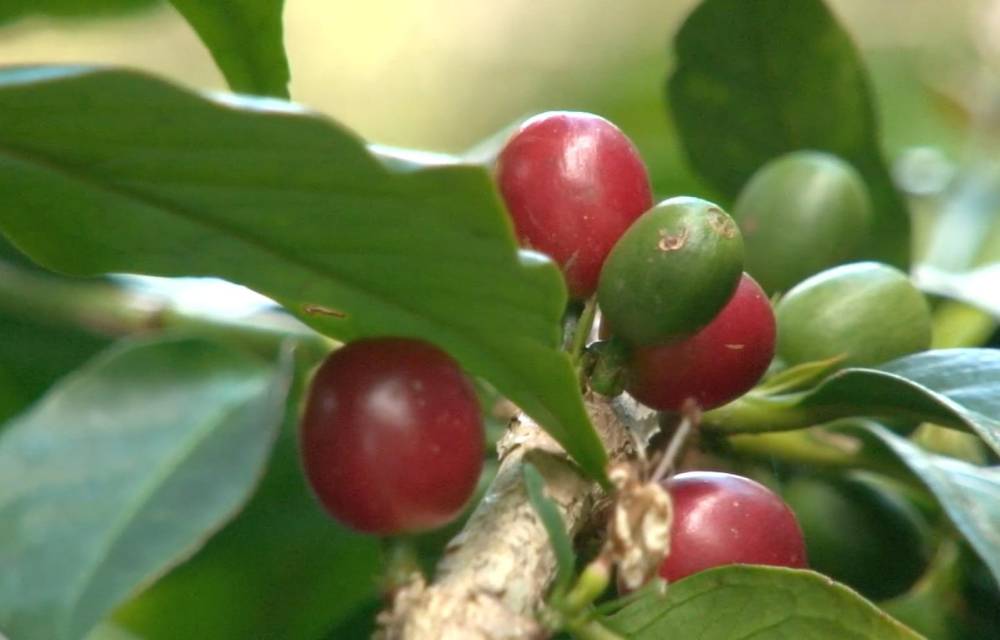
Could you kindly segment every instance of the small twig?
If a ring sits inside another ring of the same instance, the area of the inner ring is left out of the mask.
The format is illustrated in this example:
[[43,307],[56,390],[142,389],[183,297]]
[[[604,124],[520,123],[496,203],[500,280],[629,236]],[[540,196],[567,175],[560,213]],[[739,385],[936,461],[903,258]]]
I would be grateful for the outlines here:
[[[515,420],[498,446],[501,467],[486,494],[459,534],[449,543],[431,584],[414,583],[413,588],[400,591],[392,607],[380,614],[380,638],[391,640],[522,640],[548,637],[548,631],[537,616],[558,564],[548,536],[525,491],[522,468],[528,457],[544,478],[548,497],[556,504],[571,538],[593,524],[594,506],[605,494],[597,484],[585,477],[556,442],[538,426],[524,417]],[[587,410],[613,461],[627,460],[634,454],[626,430],[605,399],[588,394],[584,397]],[[585,624],[584,633],[598,631]]]
[[298,353],[311,359],[319,359],[329,352],[333,344],[331,340],[296,322],[285,322],[284,315],[272,314],[279,322],[269,322],[263,317],[236,318],[193,312],[176,306],[170,296],[114,284],[104,280],[59,278],[49,274],[16,267],[0,260],[0,311],[17,318],[50,326],[68,327],[114,338],[128,335],[173,330],[234,343],[271,357],[289,337],[298,344]]
[[303,308],[304,313],[311,315],[317,315],[333,317],[340,319],[347,318],[348,314],[345,312],[320,305],[316,304],[305,304]]
[[650,477],[650,482],[656,482],[664,478],[675,469],[677,457],[685,444],[692,430],[699,425],[701,417],[701,410],[695,402],[687,400],[682,408],[681,415],[681,420],[677,428],[674,432],[656,468]]

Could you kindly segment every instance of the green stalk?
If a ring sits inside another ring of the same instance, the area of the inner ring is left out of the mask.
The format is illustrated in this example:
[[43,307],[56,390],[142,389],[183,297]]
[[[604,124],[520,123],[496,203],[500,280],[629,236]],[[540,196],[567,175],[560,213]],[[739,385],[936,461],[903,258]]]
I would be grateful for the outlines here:
[[330,350],[334,342],[304,327],[290,326],[272,326],[259,322],[186,312],[174,307],[168,298],[131,290],[102,281],[82,280],[74,281],[25,270],[0,262],[0,312],[32,322],[57,326],[68,326],[92,333],[117,337],[153,332],[172,330],[234,343],[270,358],[288,340],[295,342],[303,357],[318,360]]
[[610,630],[597,620],[593,619],[588,619],[581,621],[575,621],[567,622],[566,628],[573,636],[579,640],[625,640],[622,636]]
[[863,442],[849,435],[814,428],[793,431],[735,435],[728,437],[726,441],[730,451],[739,456],[765,460],[776,460],[817,469],[847,469],[872,471],[924,489],[923,485],[904,467],[878,455],[873,455],[864,449]]
[[576,582],[567,594],[557,604],[559,611],[567,618],[574,619],[580,616],[607,588],[610,582],[611,568],[603,557],[599,556],[586,567],[577,578]]
[[703,424],[705,429],[729,434],[742,433],[756,433],[798,429],[825,421],[835,416],[827,417],[818,411],[797,406],[802,394],[791,394],[771,396],[748,394],[731,403],[704,413]]

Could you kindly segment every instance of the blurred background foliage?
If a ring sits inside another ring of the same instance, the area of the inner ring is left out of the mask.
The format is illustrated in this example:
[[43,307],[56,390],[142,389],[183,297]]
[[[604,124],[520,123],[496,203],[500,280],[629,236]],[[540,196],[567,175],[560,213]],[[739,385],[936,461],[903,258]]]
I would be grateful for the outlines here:
[[[444,0],[368,0],[361,2],[286,0],[285,27],[293,100],[330,116],[371,142],[455,153],[467,150],[526,115],[549,109],[593,110],[617,123],[641,147],[659,197],[683,193],[715,197],[688,169],[664,104],[664,84],[670,65],[670,38],[696,1],[511,0],[461,3]],[[955,271],[1000,260],[1000,233],[995,222],[1000,203],[1000,59],[1000,0],[829,0],[860,47],[873,76],[885,150],[899,184],[914,204],[916,254],[925,262]],[[380,555],[377,543],[345,532],[322,515],[300,481],[294,439],[294,414],[290,416],[265,481],[248,508],[197,555],[118,612],[117,623],[144,638],[247,638],[253,629],[272,638],[366,637],[375,609]],[[31,2],[0,2],[0,65],[35,63],[94,63],[133,66],[198,89],[225,91],[223,78],[193,31],[168,4],[151,0],[94,0],[108,11],[98,20],[74,20],[79,0],[48,1],[49,14],[24,16]],[[0,281],[0,419],[11,416],[41,394],[50,382],[106,345],[109,336],[22,308]],[[937,342],[941,346],[982,343],[995,328],[991,317],[952,302],[938,308]],[[0,238],[0,269],[16,264],[42,278]],[[447,536],[439,534],[418,542],[426,563]],[[103,626],[94,638],[132,637],[116,626]]]
[[[695,2],[686,0],[668,3],[645,0],[624,0],[612,6],[595,0],[573,0],[454,3],[446,0],[371,0],[361,3],[287,0],[285,12],[286,45],[292,70],[291,94],[295,100],[333,117],[371,141],[392,145],[450,151],[463,150],[526,114],[553,108],[594,110],[612,119],[637,141],[649,163],[660,194],[697,187],[684,165],[662,107],[662,87],[669,65],[668,40]],[[981,0],[909,0],[904,7],[896,0],[836,0],[831,4],[857,40],[872,68],[881,104],[886,145],[893,159],[914,144],[938,147],[953,160],[961,150],[961,135],[989,88],[1000,63],[1000,4]],[[203,45],[170,5],[140,0],[104,1],[106,5],[134,7],[126,16],[83,22],[35,16],[0,26],[0,64],[85,61],[134,66],[198,88],[224,90],[224,82]]]

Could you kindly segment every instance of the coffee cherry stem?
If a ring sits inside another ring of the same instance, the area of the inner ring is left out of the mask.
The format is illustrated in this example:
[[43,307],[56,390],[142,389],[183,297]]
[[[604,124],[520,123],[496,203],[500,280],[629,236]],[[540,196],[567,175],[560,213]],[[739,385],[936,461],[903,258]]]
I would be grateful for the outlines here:
[[584,568],[571,588],[559,603],[560,610],[569,617],[577,616],[588,608],[608,587],[612,568],[611,563],[605,554],[600,554]]
[[676,462],[679,455],[687,441],[690,434],[700,423],[702,412],[697,403],[692,398],[684,402],[680,416],[680,420],[666,448],[650,478],[650,482],[657,482],[671,474],[676,470]]
[[602,553],[585,567],[570,590],[562,597],[557,596],[551,604],[552,611],[555,615],[554,627],[566,629],[576,638],[583,640],[622,640],[621,636],[607,629],[594,615],[593,602],[606,591],[611,579],[612,564],[606,553]]
[[566,629],[570,631],[573,636],[579,640],[624,640],[624,638],[606,627],[597,619],[590,618],[582,621],[574,621],[566,623]]
[[382,544],[382,552],[385,564],[385,569],[379,581],[379,587],[385,601],[390,603],[397,592],[408,584],[416,577],[423,577],[423,572],[419,562],[417,550],[411,538],[396,536],[384,538]]

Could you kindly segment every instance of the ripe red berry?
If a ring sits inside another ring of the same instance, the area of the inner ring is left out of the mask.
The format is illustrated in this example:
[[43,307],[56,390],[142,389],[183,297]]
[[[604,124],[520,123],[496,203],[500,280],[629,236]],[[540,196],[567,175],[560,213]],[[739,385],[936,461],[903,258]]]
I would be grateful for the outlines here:
[[617,127],[599,116],[575,112],[547,112],[534,117],[525,122],[506,144],[497,161],[497,181],[522,244],[548,255],[562,267],[571,297],[584,298],[594,293],[604,260],[618,239],[637,217],[652,207],[652,195],[646,168],[633,144]]
[[758,564],[799,568],[807,568],[806,551],[803,535],[794,514],[781,498],[763,485],[742,476],[716,472],[695,471],[676,475],[663,483],[673,499],[674,509],[670,552],[660,569],[660,575],[668,581],[675,581],[695,573],[718,566],[734,564]]
[[635,348],[629,366],[627,390],[640,402],[658,410],[679,410],[687,398],[694,398],[703,409],[710,409],[726,403],[742,395],[756,384],[768,368],[775,351],[776,326],[774,313],[767,297],[759,285],[748,275],[744,273],[732,297],[719,314],[705,327],[691,336],[659,345]]
[[480,408],[473,388],[453,359],[436,347],[415,339],[360,339],[334,352],[322,363],[312,382],[302,420],[301,445],[306,474],[314,492],[331,515],[346,525],[363,532],[385,534],[420,531],[441,526],[457,516],[474,491],[483,465],[484,437]]

